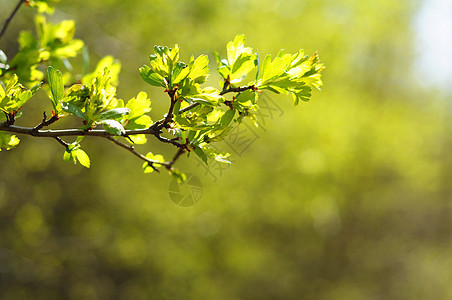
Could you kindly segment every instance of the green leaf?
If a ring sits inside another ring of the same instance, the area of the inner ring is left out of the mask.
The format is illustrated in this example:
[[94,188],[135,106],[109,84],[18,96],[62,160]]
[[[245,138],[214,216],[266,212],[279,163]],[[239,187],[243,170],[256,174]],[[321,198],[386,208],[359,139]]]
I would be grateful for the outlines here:
[[223,97],[219,95],[219,91],[218,90],[214,88],[209,87],[204,89],[201,92],[190,97],[189,99],[194,102],[200,102],[204,104],[213,106],[217,106],[219,102],[222,98]]
[[43,83],[44,82],[39,82],[33,86],[30,90],[33,96],[41,87],[42,87]]
[[[28,2],[28,6],[37,8],[39,13],[44,13],[51,14],[54,12],[54,8],[48,5],[49,0],[29,0]],[[56,2],[59,0],[55,0],[52,2]]]
[[0,51],[0,63],[6,63],[7,61],[7,57],[5,53],[1,50]]
[[135,135],[131,135],[127,137],[131,140],[128,141],[131,142],[133,144],[146,144],[147,142],[147,140],[146,135],[142,134],[137,134]]
[[262,77],[263,75],[263,80],[264,82],[268,82],[283,75],[284,75],[286,68],[289,66],[290,62],[290,56],[278,57],[276,57],[271,63],[271,56],[267,55],[265,59],[264,58]]
[[63,77],[60,71],[59,70],[55,70],[52,66],[49,66],[47,70],[51,92],[51,98],[54,110],[57,111],[57,107],[58,103],[64,96],[64,90]]
[[163,77],[157,73],[152,70],[149,66],[145,65],[139,69],[141,77],[142,77],[144,81],[151,85],[156,86],[166,87],[166,84]]
[[294,105],[298,105],[299,101],[309,101],[309,100],[311,96],[311,88],[307,86],[303,86],[299,91],[293,93],[294,103]]
[[258,97],[256,93],[254,91],[250,90],[245,90],[237,95],[234,102],[232,103],[233,107],[242,111],[243,109],[247,109],[256,110],[257,108],[256,102],[257,102]]
[[6,85],[5,90],[6,93],[10,93],[10,92],[13,88],[14,87],[18,85],[18,77],[15,73],[10,79]]
[[263,63],[262,64],[262,78],[264,82],[271,77],[272,66],[271,65],[271,55],[269,54],[267,54],[264,59]]
[[17,114],[22,107],[33,95],[31,91],[18,82],[18,77],[15,73],[6,83],[5,90],[0,84],[0,108],[3,112],[11,114]]
[[231,122],[232,121],[235,114],[235,110],[228,109],[221,118],[220,120],[220,124],[224,126],[228,126]]
[[256,103],[257,99],[257,94],[253,91],[249,89],[238,94],[236,98],[235,97],[235,102],[243,103],[246,102],[250,101],[254,104]]
[[115,108],[101,113],[99,116],[99,120],[102,121],[102,120],[115,119],[119,118],[130,113],[130,109],[128,108]]
[[140,92],[137,96],[128,101],[126,107],[131,110],[128,116],[128,119],[131,119],[142,116],[143,114],[148,112],[151,111],[150,104],[151,106],[151,100],[147,98],[147,94],[144,92]]
[[135,119],[129,120],[127,122],[126,128],[129,130],[139,129],[143,129],[149,127],[152,123],[152,118],[147,115],[142,115],[142,116],[134,118]]
[[197,145],[193,151],[206,165],[208,164],[207,160],[207,156],[202,149],[198,146]]
[[21,92],[18,96],[17,105],[19,108],[23,106],[32,96],[33,95],[31,91],[28,90],[28,91]]
[[81,165],[87,168],[90,168],[90,161],[89,157],[83,150],[78,148],[79,149],[72,150],[71,152],[74,157],[78,160]]
[[233,66],[235,62],[238,58],[243,52],[251,52],[249,48],[245,48],[244,46],[245,40],[245,36],[246,35],[242,34],[236,36],[233,41],[230,41],[227,45],[227,57],[229,64],[229,66]]
[[182,80],[185,79],[189,72],[189,71],[186,64],[182,62],[177,62],[175,65],[175,66],[172,73],[172,79],[173,77],[172,83],[173,85],[176,84]]
[[186,182],[187,178],[186,174],[183,173],[177,169],[174,169],[174,168],[170,171],[170,175],[180,183]]
[[181,63],[178,63],[176,68],[174,72],[173,73],[173,84],[177,84],[186,78],[190,72],[190,67],[185,64],[180,62]]
[[64,161],[68,161],[72,159],[73,159],[73,157],[71,153],[72,152],[67,150],[64,152],[63,159]]
[[103,124],[105,129],[110,133],[113,135],[117,135],[118,136],[125,134],[125,130],[123,126],[118,121],[114,120],[103,120],[97,123],[102,124]]
[[88,120],[95,120],[97,116],[101,111],[110,109],[117,108],[120,101],[115,98],[116,94],[116,87],[111,84],[110,69],[105,68],[103,72],[98,74],[93,80],[90,86],[89,91],[89,101],[86,102],[85,109],[85,114]]
[[207,155],[212,158],[219,162],[224,163],[231,164],[231,161],[227,159],[230,155],[230,153],[222,152],[220,152],[210,147],[204,147],[203,149],[206,154]]
[[246,47],[244,46],[245,42],[245,35],[237,35],[234,40],[227,44],[227,64],[229,68],[230,74],[229,79],[231,83],[235,83],[239,82],[250,72],[257,66],[257,60],[256,56],[253,52],[252,48]]
[[188,77],[196,83],[197,83],[201,84],[205,82],[209,74],[209,60],[207,55],[200,55],[194,62],[190,69],[191,69],[189,74]]
[[[96,77],[101,76],[106,67],[109,71],[109,76],[111,79],[110,81],[112,85],[117,86],[118,84],[118,79],[121,68],[121,63],[112,56],[105,56],[98,62],[95,71],[89,74],[85,75],[82,79],[82,84],[91,84]],[[84,63],[88,61],[89,57],[85,58],[84,54]]]
[[1,104],[6,97],[6,93],[1,84],[0,85],[0,108],[4,106]]
[[0,131],[0,152],[3,148],[5,150],[9,150],[13,148],[19,144],[20,140],[14,135],[9,134]]
[[238,82],[239,82],[254,69],[257,65],[256,57],[253,55],[248,55],[244,54],[246,55],[241,55],[236,61],[233,66],[230,77],[231,83]]
[[62,102],[61,108],[62,110],[63,111],[79,117],[84,119],[88,121],[87,116],[82,112],[80,108],[73,104],[68,102]]
[[90,95],[90,89],[88,86],[79,84],[74,84],[68,89],[66,98],[65,98],[67,103],[68,102],[78,107],[79,108],[81,108],[85,107],[86,101],[89,99]]
[[165,162],[164,157],[161,155],[155,155],[150,152],[146,154],[146,158],[151,159],[149,160],[154,161],[157,163],[150,163],[153,165],[151,166],[149,162],[146,162],[142,165],[144,173],[150,173],[154,172],[154,168],[158,168],[162,166],[162,165],[157,162],[164,163]]

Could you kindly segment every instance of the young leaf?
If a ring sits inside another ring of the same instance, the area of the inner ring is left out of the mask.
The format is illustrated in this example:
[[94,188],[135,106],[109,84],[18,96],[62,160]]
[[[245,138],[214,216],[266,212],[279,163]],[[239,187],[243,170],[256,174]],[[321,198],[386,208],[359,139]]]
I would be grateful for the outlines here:
[[[118,78],[121,68],[121,63],[112,56],[105,56],[98,62],[95,71],[89,74],[85,75],[82,79],[82,84],[91,84],[94,79],[102,74],[106,67],[109,71],[109,75],[111,79],[110,81],[113,86],[118,86]],[[90,58],[87,56],[86,60],[84,56],[84,62]],[[83,48],[86,49],[86,47]]]
[[101,120],[101,121],[97,123],[102,124],[103,124],[105,129],[110,133],[113,135],[115,135],[119,136],[125,134],[125,130],[123,126],[118,121],[112,120]]
[[220,124],[224,126],[228,126],[232,120],[235,114],[235,110],[228,109],[225,113],[221,118],[220,120]]
[[142,134],[135,134],[137,135],[132,135],[128,136],[128,141],[133,144],[146,144],[147,142],[147,140],[146,135]]
[[197,83],[201,84],[205,82],[209,74],[209,60],[207,55],[200,55],[194,62],[192,66],[189,74],[188,77],[196,83]]
[[90,168],[90,160],[88,155],[82,149],[78,148],[79,149],[72,150],[71,152],[74,157],[79,161],[81,165],[87,168]]
[[201,148],[197,146],[194,150],[193,150],[196,155],[207,165],[208,164],[207,160],[207,156]]
[[18,77],[15,73],[6,83],[5,90],[0,84],[0,110],[6,113],[11,113],[16,114],[28,100],[32,97],[33,93],[21,84],[18,81]]
[[64,90],[63,77],[60,71],[59,70],[55,70],[52,66],[49,66],[47,72],[49,80],[49,83],[51,91],[51,98],[54,110],[55,110],[56,112],[58,103],[64,96]]
[[148,154],[147,152],[146,158],[147,158],[152,161],[155,161],[156,163],[145,162],[142,166],[143,168],[144,173],[152,173],[154,170],[154,168],[158,168],[162,166],[162,165],[157,162],[162,162],[161,163],[165,162],[164,157],[161,155],[155,155],[150,152]]
[[73,159],[73,157],[71,153],[73,151],[69,151],[67,149],[64,153],[63,158],[64,161],[68,161],[72,159]]
[[9,134],[0,131],[0,151],[2,151],[2,149],[9,150],[13,148],[19,144],[20,140],[14,135]]
[[150,99],[147,98],[147,94],[144,92],[140,92],[137,96],[128,101],[126,107],[131,110],[129,114],[126,118],[131,119],[142,116],[145,113],[149,112],[151,109],[150,107],[151,103]]
[[187,178],[186,174],[183,173],[178,170],[173,168],[170,172],[170,175],[180,183],[186,182]]
[[128,108],[115,108],[101,113],[99,116],[99,120],[102,121],[102,120],[115,119],[119,118],[130,113],[130,109]]
[[41,87],[42,87],[43,83],[44,82],[40,82],[36,84],[30,89],[30,90],[33,96]]
[[206,154],[207,155],[212,158],[219,162],[224,163],[231,164],[231,161],[227,159],[230,155],[230,153],[222,152],[220,152],[211,147],[204,147],[203,149]]
[[4,63],[4,65],[7,61],[7,57],[5,53],[1,50],[0,51],[0,63]]
[[166,84],[163,77],[154,71],[153,71],[149,66],[145,65],[139,69],[141,77],[142,77],[144,81],[151,85],[156,86],[166,87]]
[[127,124],[125,127],[129,130],[140,129],[148,128],[152,123],[152,118],[147,115],[142,115],[142,116],[134,118],[130,120],[126,120]]
[[63,111],[87,120],[87,119],[86,115],[82,112],[80,108],[73,104],[68,102],[62,102],[61,108],[62,110]]

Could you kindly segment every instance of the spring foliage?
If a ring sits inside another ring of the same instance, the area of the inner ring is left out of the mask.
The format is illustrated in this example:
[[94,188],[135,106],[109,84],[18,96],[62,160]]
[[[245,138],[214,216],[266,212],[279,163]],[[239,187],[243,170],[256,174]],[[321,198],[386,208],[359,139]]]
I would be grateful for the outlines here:
[[[211,159],[228,164],[230,153],[219,153],[212,145],[226,138],[232,127],[246,118],[255,120],[255,114],[259,108],[259,94],[265,90],[292,96],[295,105],[310,99],[312,88],[319,89],[322,85],[321,72],[324,67],[316,53],[308,57],[302,49],[294,54],[285,53],[282,49],[273,59],[269,53],[261,61],[256,51],[245,45],[245,35],[238,35],[227,44],[225,58],[215,52],[216,70],[222,78],[219,86],[209,86],[207,82],[211,71],[209,57],[203,54],[197,57],[191,57],[188,62],[181,62],[179,46],[155,46],[147,64],[139,68],[139,73],[144,81],[154,88],[163,90],[168,96],[169,112],[162,118],[154,121],[151,117],[151,101],[145,91],[139,91],[136,96],[127,101],[117,98],[118,75],[121,67],[119,62],[109,55],[99,61],[94,71],[88,73],[86,61],[83,74],[73,74],[71,59],[78,56],[86,57],[87,49],[82,40],[74,39],[75,23],[71,19],[55,24],[48,22],[44,13],[51,13],[54,9],[45,1],[27,1],[28,5],[39,9],[35,21],[36,32],[23,31],[18,38],[19,46],[18,52],[10,59],[0,50],[0,125],[0,149],[12,149],[20,143],[16,134],[55,137],[65,148],[63,159],[90,168],[90,158],[81,147],[84,136],[102,136],[127,149],[144,160],[143,169],[146,174],[164,167],[176,178],[183,180],[185,176],[172,166],[181,155],[194,153],[206,163]],[[21,109],[40,89],[45,90],[53,107],[52,117],[48,120],[45,114],[42,124],[30,128],[16,126],[16,120],[22,116]],[[178,151],[172,160],[165,159],[163,155],[149,152],[145,155],[137,153],[132,144],[146,144],[150,135],[158,141],[174,145]],[[63,130],[42,130],[63,118],[77,118],[80,124],[78,128]],[[77,136],[73,143],[63,141],[64,136]]]

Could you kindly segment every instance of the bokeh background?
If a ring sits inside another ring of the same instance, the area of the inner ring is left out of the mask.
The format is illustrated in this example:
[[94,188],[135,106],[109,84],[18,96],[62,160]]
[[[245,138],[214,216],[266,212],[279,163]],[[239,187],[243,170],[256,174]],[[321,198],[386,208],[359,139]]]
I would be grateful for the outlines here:
[[[438,78],[451,61],[438,61],[435,46],[441,47],[444,35],[431,36],[430,25],[435,24],[449,32],[436,15],[422,23],[423,10],[435,1],[384,0],[374,1],[350,0],[216,0],[68,1],[62,0],[50,20],[74,19],[77,24],[77,38],[83,39],[89,48],[92,68],[103,55],[113,55],[122,62],[118,95],[128,100],[141,90],[148,92],[153,102],[152,117],[158,119],[168,106],[162,92],[141,81],[137,68],[146,63],[154,45],[180,45],[184,61],[191,55],[208,54],[213,62],[213,50],[225,54],[225,44],[240,32],[247,35],[247,44],[263,55],[285,48],[289,53],[304,48],[308,54],[318,50],[326,66],[323,91],[314,93],[311,101],[294,108],[290,98],[264,95],[273,108],[263,110],[261,127],[247,133],[252,142],[246,147],[236,141],[221,146],[233,153],[234,163],[224,171],[213,163],[208,170],[193,157],[181,159],[179,167],[199,178],[203,186],[202,198],[192,207],[179,207],[169,200],[168,188],[171,178],[165,174],[142,174],[141,161],[104,140],[86,139],[84,148],[93,160],[91,170],[62,161],[63,148],[53,140],[24,137],[16,150],[0,152],[0,299],[368,299],[452,299],[452,156],[450,79]],[[34,10],[23,7],[13,21],[0,46],[11,58],[17,46],[15,40],[19,31],[32,28]],[[49,109],[50,102],[43,95],[27,105],[28,127],[40,122],[42,107]],[[0,0],[0,16],[2,23],[17,1]],[[151,142],[146,149],[171,155],[173,150]],[[211,76],[211,83],[216,86],[219,77]]]

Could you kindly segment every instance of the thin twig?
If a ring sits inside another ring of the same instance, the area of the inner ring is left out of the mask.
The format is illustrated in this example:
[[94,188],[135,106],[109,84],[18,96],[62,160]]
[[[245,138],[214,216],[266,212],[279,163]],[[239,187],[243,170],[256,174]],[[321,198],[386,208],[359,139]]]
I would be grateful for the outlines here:
[[106,138],[114,143],[119,146],[129,151],[139,158],[143,160],[148,163],[150,167],[154,169],[154,171],[159,172],[159,170],[153,165],[156,164],[162,165],[166,167],[169,163],[165,162],[161,162],[149,159],[144,155],[136,151],[133,146],[125,144],[117,140],[110,136],[106,137]]
[[179,148],[177,152],[173,158],[168,164],[167,168],[170,170],[174,164],[178,159],[181,155],[185,153],[185,150],[181,148]]
[[177,87],[172,90],[167,92],[170,97],[170,106],[167,114],[163,120],[158,126],[158,129],[167,128],[169,123],[171,123],[173,119],[173,113],[175,105],[177,101],[176,99],[176,95]]
[[251,89],[254,90],[256,89],[255,85],[251,85],[249,86],[239,87],[235,88],[231,87],[227,89],[225,89],[221,92],[218,94],[221,96],[227,93],[234,92],[238,93],[247,90]]
[[198,102],[191,104],[188,106],[180,110],[179,111],[178,113],[179,115],[192,109],[200,105],[200,103]]
[[59,118],[55,115],[54,115],[48,120],[47,121],[47,116],[45,110],[43,113],[43,118],[42,122],[33,128],[34,132],[37,132],[42,128],[46,126],[48,126],[55,122],[59,120]]
[[168,143],[172,144],[179,148],[184,148],[185,146],[185,144],[182,144],[176,141],[178,140],[177,138],[173,139],[168,139],[170,138],[163,137],[159,134],[154,134],[158,140],[162,141],[160,142]]
[[8,26],[11,21],[16,13],[19,9],[21,5],[26,1],[24,0],[19,0],[17,4],[14,9],[10,15],[6,20],[0,32],[0,40],[4,34],[5,33]]
[[55,139],[62,145],[67,149],[68,149],[69,144],[62,140],[60,137],[56,136],[53,138]]

